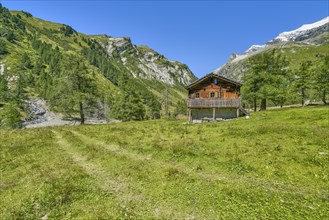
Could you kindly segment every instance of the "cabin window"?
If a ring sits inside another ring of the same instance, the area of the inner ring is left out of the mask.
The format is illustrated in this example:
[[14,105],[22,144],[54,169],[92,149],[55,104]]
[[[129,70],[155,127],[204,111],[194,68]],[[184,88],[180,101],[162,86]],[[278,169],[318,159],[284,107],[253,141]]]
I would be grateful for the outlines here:
[[198,98],[199,98],[199,93],[196,93],[195,97]]
[[217,85],[218,85],[218,79],[214,79],[214,84]]
[[210,95],[211,98],[214,98],[215,97],[215,93],[213,92],[211,92]]

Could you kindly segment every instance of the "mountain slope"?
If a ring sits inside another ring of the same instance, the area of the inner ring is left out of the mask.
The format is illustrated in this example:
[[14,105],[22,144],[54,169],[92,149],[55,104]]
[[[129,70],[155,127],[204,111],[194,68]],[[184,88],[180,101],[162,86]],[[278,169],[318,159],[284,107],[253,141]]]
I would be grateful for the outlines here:
[[[100,92],[93,102],[98,102],[108,96],[110,105],[114,104],[115,100],[124,94],[130,93],[138,98],[144,107],[146,112],[152,109],[151,115],[167,114],[173,111],[177,102],[186,98],[185,85],[196,78],[187,66],[176,61],[169,61],[164,56],[145,46],[137,46],[131,43],[130,38],[116,38],[103,35],[91,36],[79,33],[69,26],[46,21],[34,17],[27,12],[9,11],[0,5],[1,12],[0,23],[1,27],[0,36],[0,73],[7,82],[7,88],[11,84],[16,85],[20,80],[25,81],[22,90],[26,98],[36,96],[47,100],[55,108],[53,101],[57,97],[52,97],[56,86],[54,82],[59,79],[63,79],[63,74],[67,69],[64,64],[73,56],[85,64],[86,74],[92,75],[96,83],[96,88]],[[56,111],[62,111],[58,107]],[[14,86],[8,90],[13,90]]]
[[329,17],[325,18],[312,24],[304,25],[297,29],[292,31],[282,33],[272,40],[263,45],[253,45],[242,54],[232,54],[229,60],[224,65],[213,71],[214,73],[238,80],[241,80],[244,70],[244,65],[250,57],[273,49],[277,49],[286,56],[290,62],[290,69],[295,70],[298,66],[300,62],[307,60],[314,60],[316,54],[329,54]]

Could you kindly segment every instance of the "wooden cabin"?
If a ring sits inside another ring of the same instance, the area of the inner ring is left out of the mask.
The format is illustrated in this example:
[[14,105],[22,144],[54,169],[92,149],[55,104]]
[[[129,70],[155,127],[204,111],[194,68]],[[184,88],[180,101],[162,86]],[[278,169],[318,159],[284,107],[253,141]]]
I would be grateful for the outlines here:
[[241,107],[240,90],[242,84],[240,83],[216,74],[211,73],[197,80],[192,83],[187,87],[188,91],[188,98],[187,102],[189,113],[189,122],[198,121],[215,121],[225,119],[235,118],[240,116],[244,114],[247,115],[248,113]]

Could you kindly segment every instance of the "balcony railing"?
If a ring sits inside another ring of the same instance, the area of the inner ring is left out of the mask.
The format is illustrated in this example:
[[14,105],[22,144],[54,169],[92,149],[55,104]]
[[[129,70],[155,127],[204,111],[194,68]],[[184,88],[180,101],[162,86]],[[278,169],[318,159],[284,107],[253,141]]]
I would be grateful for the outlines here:
[[240,98],[225,98],[227,99],[219,98],[200,99],[202,98],[198,99],[189,99],[187,100],[187,104],[189,108],[223,108],[232,107],[237,108],[240,106],[241,102]]

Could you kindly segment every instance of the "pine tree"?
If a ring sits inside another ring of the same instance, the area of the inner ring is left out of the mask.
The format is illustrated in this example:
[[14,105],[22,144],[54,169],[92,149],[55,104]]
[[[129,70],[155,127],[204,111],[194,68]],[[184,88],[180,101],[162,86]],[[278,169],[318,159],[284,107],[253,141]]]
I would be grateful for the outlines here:
[[183,115],[187,115],[187,104],[185,100],[182,100],[177,102],[175,107],[174,114],[175,117],[180,114]]
[[124,121],[137,120],[143,120],[145,117],[145,110],[142,99],[138,93],[137,94],[136,90],[133,85],[126,77],[122,76],[118,79],[119,88],[123,89],[121,93],[115,97],[111,112],[112,112],[113,117]]
[[27,53],[23,53],[20,58],[19,63],[19,68],[22,70],[32,69],[33,67],[30,57]]
[[51,101],[57,108],[66,113],[69,114],[76,112],[79,112],[81,125],[85,123],[85,113],[86,105],[89,99],[93,99],[93,97],[97,96],[98,90],[97,92],[95,77],[93,72],[90,72],[82,59],[76,56],[70,55],[65,61],[62,66],[61,76],[55,79],[55,81],[51,96]]
[[295,74],[295,80],[294,85],[298,92],[299,92],[299,96],[301,97],[301,104],[304,105],[305,100],[307,97],[307,93],[308,89],[310,89],[312,84],[311,80],[311,76],[312,66],[313,65],[311,61],[305,61],[301,63],[299,68],[297,72]]
[[0,56],[8,53],[9,52],[7,46],[5,42],[6,41],[0,38]]
[[3,106],[5,107],[0,111],[0,126],[6,128],[19,128],[21,125],[20,121],[20,117],[21,117],[19,109],[17,105],[13,103],[7,103]]
[[314,87],[324,104],[328,104],[327,100],[327,96],[329,92],[329,55],[319,55],[318,58],[317,63],[317,67],[315,68],[314,79]]
[[144,102],[145,108],[145,115],[146,119],[156,119],[160,118],[160,115],[161,105],[151,93],[146,93],[144,94],[143,95]]
[[0,103],[7,101],[9,98],[8,82],[5,75],[1,75],[0,73]]
[[266,110],[267,102],[268,99],[273,100],[280,100],[281,106],[285,100],[284,98],[287,94],[288,89],[286,88],[289,84],[289,72],[287,68],[288,64],[287,59],[275,50],[255,56],[251,58],[247,64],[247,70],[243,77],[244,86],[242,87],[242,91],[245,98],[254,102],[254,109],[256,112],[257,104],[257,100],[261,98],[261,103],[260,110]]

